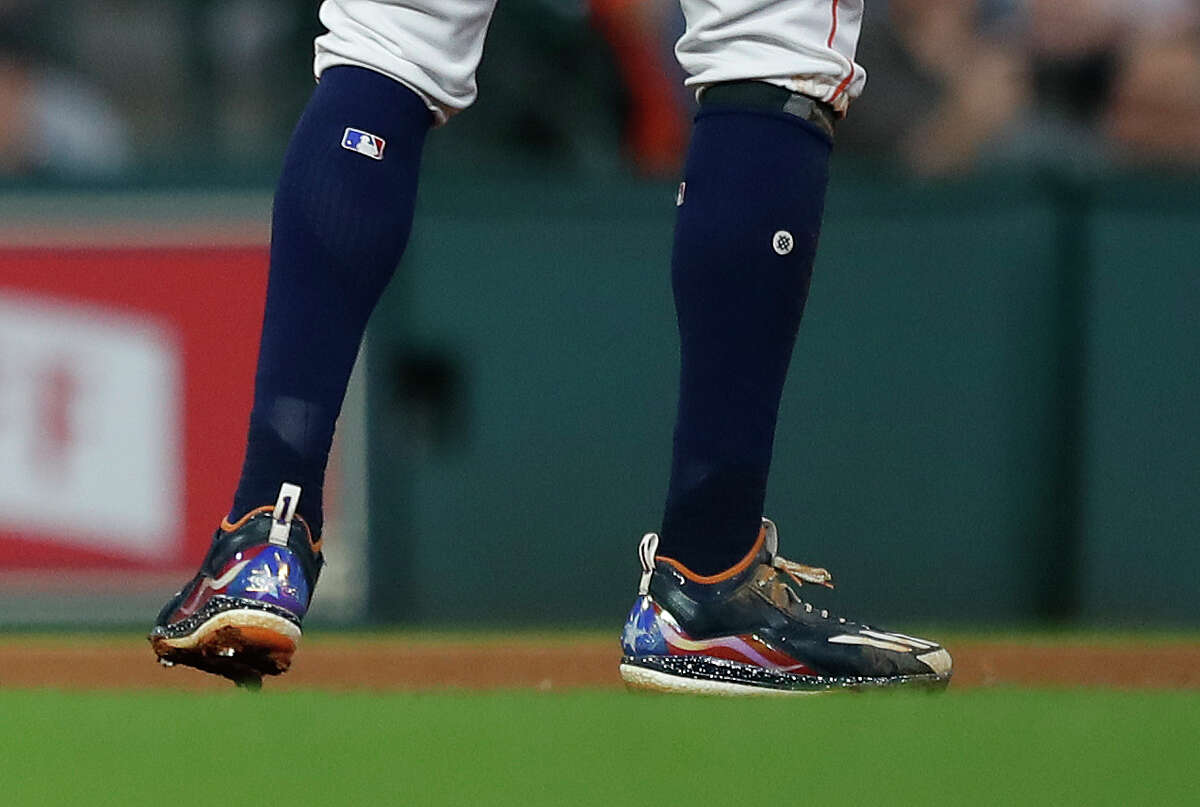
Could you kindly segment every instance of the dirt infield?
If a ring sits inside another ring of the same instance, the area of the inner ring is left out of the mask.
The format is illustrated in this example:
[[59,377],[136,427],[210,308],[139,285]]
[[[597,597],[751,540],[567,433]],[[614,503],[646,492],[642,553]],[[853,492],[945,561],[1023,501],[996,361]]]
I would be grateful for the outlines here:
[[[509,639],[455,640],[374,636],[365,638],[319,637],[303,644],[289,675],[266,682],[270,689],[409,691],[441,689],[528,689],[613,688],[621,686],[616,669],[620,654],[615,640],[522,637]],[[1200,689],[1200,642],[1168,641],[1144,644],[1079,641],[1052,643],[1043,640],[1031,643],[1011,641],[962,641],[948,643],[955,657],[954,689],[996,686],[1100,687],[1150,689]],[[124,637],[111,639],[58,637],[18,639],[0,642],[0,687],[45,687],[94,690],[113,689],[226,690],[229,683],[185,668],[165,669],[155,664],[149,646],[142,640]]]

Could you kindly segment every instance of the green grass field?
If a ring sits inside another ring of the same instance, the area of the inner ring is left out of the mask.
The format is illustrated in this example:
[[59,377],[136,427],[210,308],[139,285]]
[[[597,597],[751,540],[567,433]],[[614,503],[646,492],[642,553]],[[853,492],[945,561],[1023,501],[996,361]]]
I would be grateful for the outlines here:
[[1200,804],[1200,692],[1150,692],[980,690],[936,696],[877,693],[792,699],[721,700],[629,695],[621,692],[409,694],[243,693],[204,695],[0,691],[0,805],[235,805],[240,804],[683,805],[687,804],[804,805],[920,804],[1127,805]]

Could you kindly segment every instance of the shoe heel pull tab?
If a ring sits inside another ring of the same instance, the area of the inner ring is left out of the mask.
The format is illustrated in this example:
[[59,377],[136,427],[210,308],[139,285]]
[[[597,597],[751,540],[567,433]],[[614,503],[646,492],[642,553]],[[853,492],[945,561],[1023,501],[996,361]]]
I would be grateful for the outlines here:
[[642,596],[648,595],[650,582],[654,569],[655,557],[660,537],[654,533],[646,533],[639,543],[638,554],[642,569],[638,592]]
[[281,546],[287,546],[291,523],[294,517],[301,492],[301,488],[294,484],[285,482],[281,486],[279,494],[272,516],[272,524],[269,535],[270,543]]
[[773,521],[763,516],[761,519],[763,529],[765,530],[765,546],[770,556],[775,557],[778,553],[778,535],[777,528]]

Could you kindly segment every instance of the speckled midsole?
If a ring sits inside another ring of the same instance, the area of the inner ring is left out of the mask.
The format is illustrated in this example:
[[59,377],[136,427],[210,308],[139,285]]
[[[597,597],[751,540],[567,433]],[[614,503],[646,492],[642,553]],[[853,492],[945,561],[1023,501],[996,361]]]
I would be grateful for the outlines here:
[[[643,656],[625,656],[621,663],[622,677],[634,687],[670,691],[686,691],[709,692],[726,689],[722,694],[735,694],[744,688],[784,692],[803,693],[902,686],[918,688],[942,688],[950,679],[932,674],[883,677],[842,677],[803,675],[779,671],[709,656],[691,655],[647,655]],[[697,686],[689,686],[689,682],[696,682]],[[639,674],[640,669],[650,674]]]
[[173,624],[156,626],[151,633],[152,637],[156,636],[172,639],[177,639],[193,635],[199,631],[212,619],[224,613],[235,610],[254,611],[279,617],[294,626],[298,636],[301,624],[299,618],[286,609],[273,605],[253,600],[223,595],[215,595],[194,614]]

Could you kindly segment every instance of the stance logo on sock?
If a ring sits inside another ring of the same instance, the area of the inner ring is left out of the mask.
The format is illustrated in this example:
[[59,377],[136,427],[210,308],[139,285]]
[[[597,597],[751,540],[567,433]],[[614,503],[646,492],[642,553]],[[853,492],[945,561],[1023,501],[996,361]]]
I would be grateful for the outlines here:
[[376,160],[382,160],[386,141],[382,138],[358,129],[347,127],[344,133],[341,144],[343,148],[369,157]]
[[780,255],[786,255],[790,253],[794,246],[794,238],[789,232],[781,230],[775,233],[772,238],[772,245],[775,252]]

